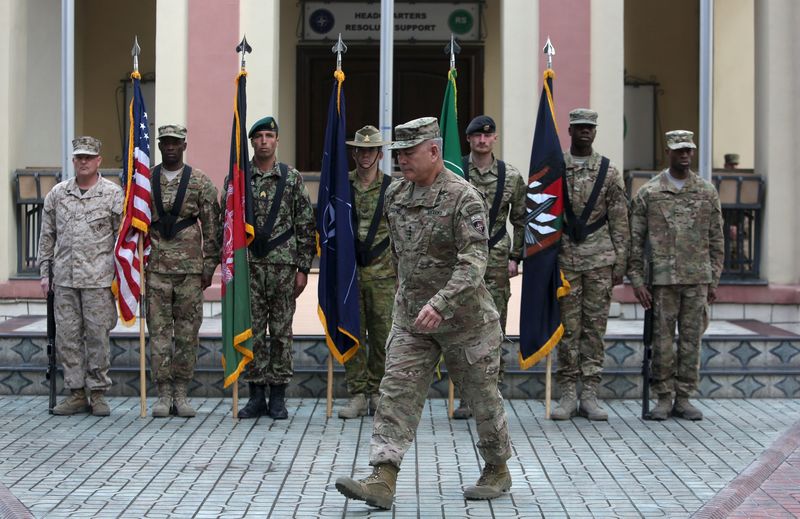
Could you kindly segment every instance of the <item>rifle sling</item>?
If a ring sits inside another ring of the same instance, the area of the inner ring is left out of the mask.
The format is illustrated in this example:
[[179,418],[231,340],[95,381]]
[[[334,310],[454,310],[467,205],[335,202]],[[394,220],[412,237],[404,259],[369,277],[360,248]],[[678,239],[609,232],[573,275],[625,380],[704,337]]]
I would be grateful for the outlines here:
[[565,233],[576,243],[581,243],[591,234],[604,226],[607,221],[607,213],[605,213],[599,218],[590,224],[587,223],[595,206],[606,177],[610,162],[607,157],[602,157],[598,174],[589,197],[581,213],[580,217],[576,217],[569,196],[569,188],[565,177],[563,190],[564,196],[564,211],[566,216],[565,229]]
[[[506,175],[506,165],[504,161],[497,159],[498,171],[498,178],[497,185],[493,199],[492,205],[489,212],[489,219],[488,226],[489,232],[494,227],[500,208],[505,185]],[[505,225],[489,238],[488,246],[490,250],[507,234]],[[466,155],[462,157],[462,165],[464,172],[464,176],[465,180],[469,181],[469,172],[470,156]]]
[[157,165],[154,169],[151,181],[153,193],[153,201],[160,220],[152,223],[151,228],[158,232],[163,239],[170,240],[174,239],[177,234],[185,229],[190,227],[198,221],[196,217],[182,219],[178,219],[185,197],[192,170],[191,166],[185,164],[181,177],[178,189],[172,206],[169,212],[164,210],[161,188],[161,165]]
[[265,257],[273,250],[280,245],[286,242],[294,233],[293,227],[291,227],[279,235],[272,239],[270,239],[279,211],[286,185],[288,176],[288,166],[283,163],[278,163],[280,175],[273,200],[264,226],[255,225],[255,238],[249,247],[252,253],[257,257]]
[[[378,245],[373,246],[383,213],[385,193],[391,182],[391,177],[388,175],[384,175],[382,180],[378,202],[369,227],[365,241],[360,241],[357,236],[355,242],[357,265],[363,267],[369,265],[385,251],[389,245],[389,237],[384,238]],[[352,203],[355,203],[355,192],[353,183],[351,181],[350,186]],[[357,211],[353,211],[353,215],[355,223],[355,228],[358,229],[358,215]]]

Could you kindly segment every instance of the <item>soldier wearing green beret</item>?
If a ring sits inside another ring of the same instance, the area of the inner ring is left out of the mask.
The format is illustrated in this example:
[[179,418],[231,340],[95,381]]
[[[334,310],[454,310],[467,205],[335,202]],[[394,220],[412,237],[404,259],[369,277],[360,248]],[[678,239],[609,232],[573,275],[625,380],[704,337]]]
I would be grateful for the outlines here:
[[[716,300],[716,291],[722,271],[724,254],[723,222],[719,195],[713,185],[690,170],[695,147],[692,131],[676,130],[665,133],[669,166],[639,189],[632,202],[631,227],[632,245],[628,272],[636,297],[646,310],[654,305],[652,380],[651,386],[658,399],[657,406],[650,412],[653,420],[665,420],[669,415],[690,420],[701,420],[704,414],[688,401],[698,387],[701,338],[708,324],[709,305]],[[652,268],[652,293],[645,284],[645,242],[650,244]],[[676,322],[678,327],[677,349],[673,345]]]
[[[285,392],[293,374],[292,349],[292,321],[296,306],[296,300],[305,288],[316,248],[315,239],[315,225],[310,197],[301,175],[296,169],[278,161],[276,156],[279,139],[278,122],[271,115],[256,121],[248,135],[254,152],[251,167],[251,186],[255,224],[255,239],[248,248],[254,357],[244,377],[248,383],[250,394],[248,402],[238,413],[238,418],[255,418],[265,415],[277,420],[285,419],[289,416],[285,403]],[[269,386],[269,402],[266,401],[266,386]]]

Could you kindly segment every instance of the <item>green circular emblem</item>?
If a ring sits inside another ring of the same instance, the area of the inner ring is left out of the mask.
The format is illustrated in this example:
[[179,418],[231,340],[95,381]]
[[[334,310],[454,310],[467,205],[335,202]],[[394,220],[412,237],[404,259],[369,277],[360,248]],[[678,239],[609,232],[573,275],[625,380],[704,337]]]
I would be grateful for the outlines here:
[[472,15],[469,11],[462,9],[457,9],[452,12],[448,19],[448,25],[451,31],[456,34],[465,34],[471,31],[474,24],[474,20]]

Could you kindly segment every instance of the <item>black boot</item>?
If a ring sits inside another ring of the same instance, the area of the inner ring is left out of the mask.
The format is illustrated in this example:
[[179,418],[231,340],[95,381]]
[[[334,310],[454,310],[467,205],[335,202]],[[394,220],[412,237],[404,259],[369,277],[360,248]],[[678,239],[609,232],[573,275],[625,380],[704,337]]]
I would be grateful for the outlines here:
[[246,405],[238,411],[238,418],[243,419],[257,418],[268,414],[267,404],[265,397],[265,385],[250,383],[248,385],[250,393],[249,399]]
[[288,384],[283,384],[279,385],[270,385],[270,391],[268,407],[268,415],[275,420],[283,420],[288,418],[288,412],[285,403],[285,391]]

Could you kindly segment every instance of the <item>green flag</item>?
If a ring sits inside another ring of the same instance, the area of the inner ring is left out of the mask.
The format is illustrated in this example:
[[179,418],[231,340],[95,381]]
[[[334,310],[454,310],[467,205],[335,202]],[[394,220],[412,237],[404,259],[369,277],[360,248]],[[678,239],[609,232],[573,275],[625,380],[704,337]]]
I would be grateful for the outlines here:
[[457,74],[455,68],[451,68],[448,73],[448,80],[443,102],[440,120],[440,126],[443,142],[443,149],[442,151],[445,167],[463,178],[464,176],[462,165],[461,139],[458,131],[456,99],[457,99],[456,78]]

